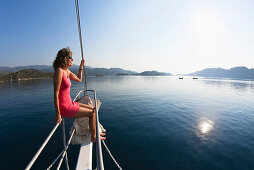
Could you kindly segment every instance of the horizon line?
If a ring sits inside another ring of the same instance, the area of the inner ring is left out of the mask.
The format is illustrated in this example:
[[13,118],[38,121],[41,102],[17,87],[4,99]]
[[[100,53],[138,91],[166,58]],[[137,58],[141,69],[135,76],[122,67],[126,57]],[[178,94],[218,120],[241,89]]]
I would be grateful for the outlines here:
[[[250,69],[254,69],[254,68],[249,68],[245,66],[234,66],[236,67],[232,67],[228,69],[223,68],[219,67],[206,68],[196,71],[189,73],[179,73],[173,74],[169,72],[165,72],[154,70],[147,70],[140,72],[141,73],[147,71],[155,71],[163,73],[168,73],[172,75],[176,75],[175,76],[179,75],[183,76],[184,75],[193,73],[207,69],[220,69],[229,70],[233,68],[242,67],[244,67],[250,70]],[[1,67],[7,67],[11,68],[20,67],[37,66],[54,66],[52,65],[48,65],[44,64],[40,65],[39,64],[35,64],[33,65],[29,65],[13,66],[14,67],[8,66],[0,66]],[[118,68],[123,69],[127,71],[131,71],[139,73],[138,71],[135,71],[131,70],[118,67],[93,67],[86,65],[88,67],[93,68],[91,69],[98,68],[106,68],[104,69]],[[73,66],[78,66],[80,65],[73,64]]]

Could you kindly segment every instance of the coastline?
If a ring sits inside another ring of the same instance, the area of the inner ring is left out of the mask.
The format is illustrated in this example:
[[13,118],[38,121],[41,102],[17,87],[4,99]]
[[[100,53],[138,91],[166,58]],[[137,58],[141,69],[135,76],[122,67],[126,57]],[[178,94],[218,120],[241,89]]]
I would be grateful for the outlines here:
[[37,78],[24,78],[20,79],[8,80],[0,80],[0,84],[2,82],[7,82],[12,81],[10,82],[15,81],[24,81],[24,80],[26,81],[30,80],[43,79],[49,79],[53,77],[45,77],[41,78],[43,77],[39,77]]

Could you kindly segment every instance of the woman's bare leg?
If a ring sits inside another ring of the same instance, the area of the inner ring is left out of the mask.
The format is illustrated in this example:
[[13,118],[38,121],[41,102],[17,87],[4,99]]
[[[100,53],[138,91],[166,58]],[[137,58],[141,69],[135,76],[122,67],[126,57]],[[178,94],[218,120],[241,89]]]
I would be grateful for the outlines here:
[[[88,117],[89,117],[89,124],[91,135],[91,140],[92,142],[96,142],[96,118],[95,111],[92,109],[85,108],[83,107],[79,107],[79,110],[75,117],[75,118]],[[102,141],[103,140],[107,139],[105,137],[101,137]],[[99,135],[103,136],[106,134],[102,134],[102,133]]]
[[94,112],[94,110],[82,107],[79,107],[79,109],[76,115],[75,114],[75,118],[87,117],[91,117],[93,112]]
[[96,107],[88,105],[87,104],[79,103],[79,106],[82,107],[90,109],[94,109]]

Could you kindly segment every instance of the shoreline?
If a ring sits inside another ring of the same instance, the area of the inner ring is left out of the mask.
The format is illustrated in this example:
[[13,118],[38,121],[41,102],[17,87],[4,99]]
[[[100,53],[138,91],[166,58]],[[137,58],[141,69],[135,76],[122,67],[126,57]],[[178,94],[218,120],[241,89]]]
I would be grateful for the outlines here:
[[44,77],[42,78],[24,78],[20,79],[8,80],[0,80],[0,84],[2,82],[7,82],[12,81],[10,82],[15,81],[22,81],[26,80],[24,81],[30,80],[43,79],[48,79],[53,77]]

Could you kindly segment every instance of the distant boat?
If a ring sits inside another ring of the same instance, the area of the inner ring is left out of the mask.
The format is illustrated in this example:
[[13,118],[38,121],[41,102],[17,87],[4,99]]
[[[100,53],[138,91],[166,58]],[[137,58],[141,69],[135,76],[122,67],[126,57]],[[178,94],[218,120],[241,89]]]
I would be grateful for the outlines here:
[[197,77],[193,77],[193,79],[199,79]]
[[179,79],[183,79],[183,77],[179,77]]

